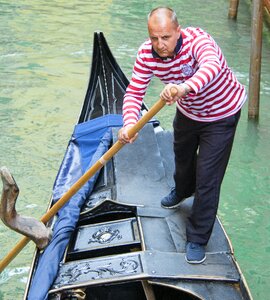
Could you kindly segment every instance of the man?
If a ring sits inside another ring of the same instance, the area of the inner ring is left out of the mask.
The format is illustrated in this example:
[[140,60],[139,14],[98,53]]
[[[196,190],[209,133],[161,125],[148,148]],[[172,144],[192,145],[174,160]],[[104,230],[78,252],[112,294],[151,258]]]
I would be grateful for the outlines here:
[[[146,89],[152,77],[157,75],[166,85],[160,95],[169,106],[176,102],[177,109],[173,124],[174,134],[175,172],[174,176],[175,186],[171,193],[160,201],[163,208],[176,208],[186,198],[194,194],[194,200],[191,213],[187,221],[186,228],[187,243],[186,250],[186,260],[190,263],[202,263],[205,259],[205,247],[211,235],[217,212],[221,185],[230,155],[236,128],[240,115],[240,110],[246,99],[245,90],[228,67],[225,59],[220,49],[211,36],[199,28],[190,27],[183,29],[179,26],[175,12],[171,8],[159,7],[150,12],[148,19],[149,40],[143,43],[139,49],[133,72],[132,78],[124,97],[123,112],[124,126],[119,132],[119,140],[123,143],[133,142],[136,137],[130,139],[127,133],[129,128],[137,122],[139,112]],[[171,88],[177,89],[177,95],[171,96]]]

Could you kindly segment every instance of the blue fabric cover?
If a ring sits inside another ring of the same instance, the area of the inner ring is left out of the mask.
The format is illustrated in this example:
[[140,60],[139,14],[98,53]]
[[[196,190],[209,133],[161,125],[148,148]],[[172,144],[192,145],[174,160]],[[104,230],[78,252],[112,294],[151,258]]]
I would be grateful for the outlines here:
[[[107,151],[112,139],[112,127],[118,127],[122,126],[122,115],[106,115],[84,123],[76,125],[68,146],[54,185],[52,198],[54,203]],[[50,243],[41,255],[34,275],[31,284],[28,295],[28,300],[43,300],[48,298],[48,291],[54,280],[57,274],[58,268],[71,235],[75,228],[80,212],[81,208],[85,201],[92,191],[99,173],[97,173],[78,191],[58,213],[58,217],[53,229],[53,236]]]

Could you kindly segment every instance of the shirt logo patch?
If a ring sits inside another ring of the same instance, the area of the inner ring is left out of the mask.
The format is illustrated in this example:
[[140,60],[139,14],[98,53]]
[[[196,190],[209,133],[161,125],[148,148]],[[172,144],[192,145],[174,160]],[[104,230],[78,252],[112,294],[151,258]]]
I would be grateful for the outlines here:
[[181,66],[181,69],[184,75],[189,76],[191,76],[193,73],[193,69],[189,64],[185,64]]

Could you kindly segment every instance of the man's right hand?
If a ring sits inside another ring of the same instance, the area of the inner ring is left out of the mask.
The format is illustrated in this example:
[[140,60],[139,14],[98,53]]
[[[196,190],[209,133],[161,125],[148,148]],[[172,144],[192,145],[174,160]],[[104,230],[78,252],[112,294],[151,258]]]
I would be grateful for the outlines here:
[[129,143],[133,143],[137,138],[138,137],[138,133],[135,134],[135,136],[131,138],[128,136],[128,132],[131,127],[133,127],[133,125],[128,125],[126,126],[121,128],[118,132],[118,139],[120,143],[124,144]]

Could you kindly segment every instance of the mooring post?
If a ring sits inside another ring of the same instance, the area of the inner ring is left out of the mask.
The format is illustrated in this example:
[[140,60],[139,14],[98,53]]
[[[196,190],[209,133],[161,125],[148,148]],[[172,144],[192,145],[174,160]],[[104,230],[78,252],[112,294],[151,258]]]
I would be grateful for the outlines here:
[[257,119],[259,116],[259,109],[260,87],[261,62],[262,42],[262,35],[263,23],[262,19],[263,15],[262,13],[263,9],[263,1],[259,0],[252,0],[252,13],[251,36],[251,46],[250,61],[249,84],[249,92],[248,115],[249,118]]
[[239,0],[230,0],[229,7],[229,9],[228,18],[232,19],[236,19],[237,17],[238,10]]

